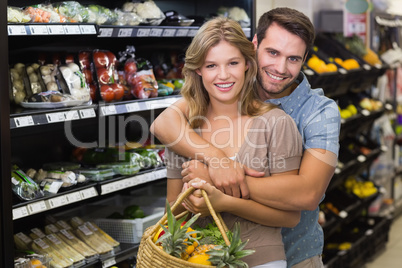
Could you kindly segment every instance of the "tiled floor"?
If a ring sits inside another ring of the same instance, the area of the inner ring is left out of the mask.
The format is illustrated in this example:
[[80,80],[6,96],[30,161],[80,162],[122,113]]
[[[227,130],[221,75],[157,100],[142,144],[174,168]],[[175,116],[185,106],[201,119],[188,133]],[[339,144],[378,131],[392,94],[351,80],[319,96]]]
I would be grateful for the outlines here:
[[374,259],[366,264],[365,268],[398,268],[402,267],[402,216],[397,217],[399,218],[394,219],[391,225],[389,235],[389,239],[384,250],[379,252],[374,258]]

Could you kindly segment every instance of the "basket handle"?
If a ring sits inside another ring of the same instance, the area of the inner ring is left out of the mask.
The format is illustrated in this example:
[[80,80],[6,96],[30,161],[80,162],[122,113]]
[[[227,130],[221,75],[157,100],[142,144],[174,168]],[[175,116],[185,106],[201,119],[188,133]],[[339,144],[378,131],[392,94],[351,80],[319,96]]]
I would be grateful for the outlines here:
[[[208,208],[218,228],[221,233],[226,245],[230,246],[230,242],[226,234],[228,230],[228,229],[221,216],[219,213],[216,213],[211,204],[207,194],[204,190],[201,190],[202,194],[204,198]],[[188,189],[180,194],[175,202],[172,206],[171,209],[172,213],[182,202],[185,198],[191,194],[195,189],[194,187],[189,187]],[[166,221],[167,217],[167,213],[165,213],[161,219],[157,222],[149,233],[151,234],[155,234],[161,227],[160,225]]]

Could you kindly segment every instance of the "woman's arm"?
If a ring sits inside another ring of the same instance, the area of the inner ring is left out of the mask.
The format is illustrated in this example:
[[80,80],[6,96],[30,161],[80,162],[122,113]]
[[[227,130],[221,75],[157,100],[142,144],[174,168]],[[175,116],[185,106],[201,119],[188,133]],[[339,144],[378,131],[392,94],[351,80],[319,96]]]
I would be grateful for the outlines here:
[[[195,179],[188,184],[198,189],[202,189],[206,191],[213,207],[218,212],[227,212],[260,224],[273,227],[294,227],[300,222],[300,211],[287,211],[273,208],[261,204],[249,199],[243,199],[224,194],[213,186],[199,179]],[[184,202],[186,208],[193,213],[200,213],[204,216],[210,215],[203,197],[200,197],[200,194],[195,192],[196,194],[190,195]]]

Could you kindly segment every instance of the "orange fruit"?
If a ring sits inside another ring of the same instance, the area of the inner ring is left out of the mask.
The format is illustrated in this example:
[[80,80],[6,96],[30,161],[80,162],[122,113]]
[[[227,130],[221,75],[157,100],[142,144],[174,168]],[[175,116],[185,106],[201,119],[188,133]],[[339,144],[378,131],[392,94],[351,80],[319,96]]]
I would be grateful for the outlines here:
[[202,254],[204,255],[195,255],[191,257],[186,261],[188,261],[192,263],[207,265],[211,265],[211,262],[209,261],[208,260],[210,256],[206,254]]
[[358,62],[354,59],[350,58],[352,59],[345,59],[347,60],[343,61],[343,65],[342,65],[345,69],[349,70],[359,68],[360,66]]

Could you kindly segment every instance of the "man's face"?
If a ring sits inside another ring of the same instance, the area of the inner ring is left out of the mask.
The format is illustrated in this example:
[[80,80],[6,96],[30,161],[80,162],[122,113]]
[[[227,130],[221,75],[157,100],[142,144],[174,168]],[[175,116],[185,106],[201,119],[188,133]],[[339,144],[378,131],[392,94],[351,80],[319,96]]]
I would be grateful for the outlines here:
[[301,38],[289,32],[275,23],[273,23],[266,31],[266,35],[257,48],[257,40],[255,36],[253,42],[256,48],[258,68],[258,72],[257,76],[259,95],[262,100],[274,98],[280,98],[289,95],[295,87],[291,87],[300,73],[303,62],[306,49],[306,44]]

